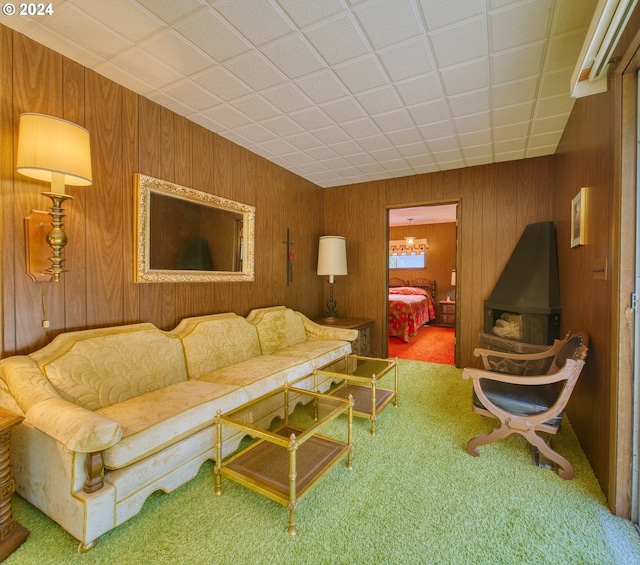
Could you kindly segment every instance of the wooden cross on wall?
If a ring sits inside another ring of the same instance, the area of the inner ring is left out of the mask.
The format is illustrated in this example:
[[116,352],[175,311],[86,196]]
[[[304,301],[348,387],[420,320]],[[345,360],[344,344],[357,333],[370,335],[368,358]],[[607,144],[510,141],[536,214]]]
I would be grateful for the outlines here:
[[290,230],[291,229],[287,228],[287,237],[286,241],[281,242],[286,245],[287,261],[287,287],[293,282],[293,263],[294,255],[290,247],[294,244],[290,239]]

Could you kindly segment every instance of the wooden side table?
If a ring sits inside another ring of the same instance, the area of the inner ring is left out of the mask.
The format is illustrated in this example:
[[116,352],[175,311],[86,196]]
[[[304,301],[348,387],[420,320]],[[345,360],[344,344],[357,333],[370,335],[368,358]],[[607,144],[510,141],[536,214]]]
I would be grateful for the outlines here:
[[447,327],[455,327],[455,311],[456,305],[455,301],[451,300],[440,300],[439,303],[441,307],[441,317],[442,315],[441,325]]
[[372,330],[374,321],[372,319],[354,318],[338,318],[334,320],[321,318],[314,320],[318,324],[330,327],[338,327],[348,329],[354,329],[358,331],[358,337],[352,343],[352,353],[356,355],[367,356],[371,356],[371,346]]
[[24,419],[0,407],[0,561],[4,560],[24,542],[29,535],[29,531],[17,522],[12,516],[11,497],[15,489],[15,482],[11,474],[10,455],[10,449],[11,429]]

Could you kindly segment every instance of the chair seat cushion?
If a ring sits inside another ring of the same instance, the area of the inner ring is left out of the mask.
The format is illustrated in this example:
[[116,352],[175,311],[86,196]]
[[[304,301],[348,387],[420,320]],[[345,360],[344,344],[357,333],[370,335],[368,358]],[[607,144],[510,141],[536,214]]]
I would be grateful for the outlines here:
[[[545,385],[534,385],[526,386],[481,379],[481,386],[490,401],[500,408],[511,413],[525,416],[538,414],[547,410],[554,404],[562,388],[557,383]],[[546,423],[547,425],[558,426],[562,420],[563,412]],[[476,407],[487,409],[481,402],[474,390],[473,397],[473,402]]]

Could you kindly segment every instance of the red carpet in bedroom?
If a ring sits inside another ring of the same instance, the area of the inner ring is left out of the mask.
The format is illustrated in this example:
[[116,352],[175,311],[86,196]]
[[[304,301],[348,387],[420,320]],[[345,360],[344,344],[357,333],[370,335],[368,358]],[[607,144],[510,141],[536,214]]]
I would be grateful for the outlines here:
[[397,357],[401,359],[408,359],[436,363],[454,365],[454,329],[435,326],[423,326],[418,330],[418,334],[410,339],[408,344],[396,337],[389,337],[388,354],[389,357]]

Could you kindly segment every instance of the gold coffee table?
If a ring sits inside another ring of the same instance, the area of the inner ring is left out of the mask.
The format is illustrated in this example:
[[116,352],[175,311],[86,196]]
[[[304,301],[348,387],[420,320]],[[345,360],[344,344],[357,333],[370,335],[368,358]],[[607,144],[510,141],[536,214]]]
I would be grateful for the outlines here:
[[[352,470],[352,426],[353,400],[328,396],[286,385],[222,415],[219,410],[216,416],[216,446],[215,493],[221,495],[221,477],[224,476],[289,508],[288,535],[297,535],[295,511],[299,502],[308,494],[324,475],[346,456],[348,469]],[[222,463],[222,426],[228,426],[259,440]],[[319,428],[347,412],[347,442],[317,434]],[[294,418],[290,415],[298,403],[313,402],[313,414]]]
[[[336,388],[327,393],[334,397],[346,398],[352,395],[354,402],[353,415],[361,417],[369,418],[371,422],[370,434],[376,435],[376,420],[379,413],[393,400],[394,407],[398,407],[398,377],[397,360],[382,359],[355,355],[346,355],[316,370],[314,374],[314,385],[316,389],[321,381],[326,382],[328,378],[335,382],[343,382]],[[381,379],[393,372],[395,381],[393,390],[379,388],[378,383]]]

